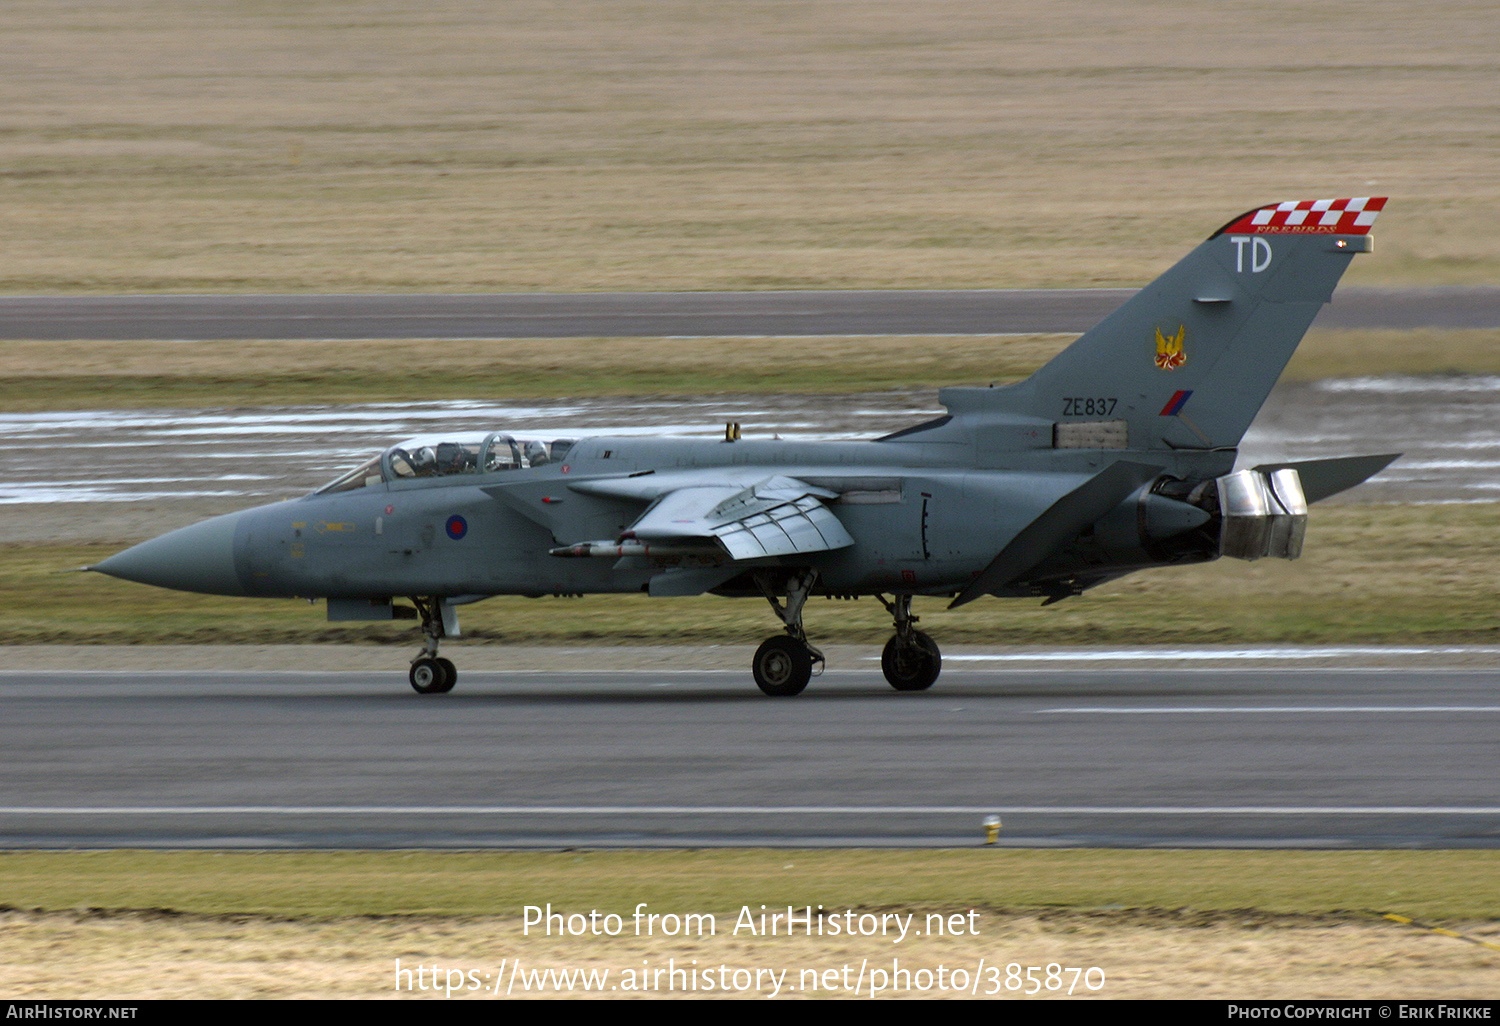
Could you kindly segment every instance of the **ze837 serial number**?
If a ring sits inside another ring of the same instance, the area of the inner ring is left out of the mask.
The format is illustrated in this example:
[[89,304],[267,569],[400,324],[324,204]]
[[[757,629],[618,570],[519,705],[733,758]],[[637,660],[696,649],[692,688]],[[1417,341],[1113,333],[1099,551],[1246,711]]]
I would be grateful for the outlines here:
[[1101,398],[1073,397],[1064,397],[1062,416],[1107,416],[1113,413],[1119,399],[1113,397]]

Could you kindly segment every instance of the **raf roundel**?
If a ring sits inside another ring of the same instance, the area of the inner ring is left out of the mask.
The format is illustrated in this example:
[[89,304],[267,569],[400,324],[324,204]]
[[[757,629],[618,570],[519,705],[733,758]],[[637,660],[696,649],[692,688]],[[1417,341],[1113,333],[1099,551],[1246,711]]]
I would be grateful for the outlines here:
[[468,529],[466,520],[462,516],[454,515],[449,517],[446,523],[446,532],[449,537],[454,540],[461,540],[466,534]]

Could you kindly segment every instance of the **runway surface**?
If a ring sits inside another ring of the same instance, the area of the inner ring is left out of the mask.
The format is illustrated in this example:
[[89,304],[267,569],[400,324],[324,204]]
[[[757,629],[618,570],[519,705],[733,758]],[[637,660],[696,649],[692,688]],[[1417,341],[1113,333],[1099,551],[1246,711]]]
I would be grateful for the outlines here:
[[1500,847],[1500,671],[1217,666],[1079,670],[956,663],[929,694],[891,692],[871,656],[821,677],[797,700],[766,700],[741,670],[465,673],[450,696],[416,696],[399,673],[6,672],[0,675],[0,847],[205,846],[418,846],[969,845],[979,843],[986,814],[1003,817],[1001,843],[1013,845],[1405,847]]
[[[1060,289],[1052,290],[941,290],[430,295],[215,295],[0,297],[0,338],[54,340],[91,339],[292,339],[742,336],[1068,333],[1085,331],[1135,293],[1130,289]],[[1350,286],[1339,290],[1315,323],[1328,328],[1500,328],[1500,287],[1379,288]]]

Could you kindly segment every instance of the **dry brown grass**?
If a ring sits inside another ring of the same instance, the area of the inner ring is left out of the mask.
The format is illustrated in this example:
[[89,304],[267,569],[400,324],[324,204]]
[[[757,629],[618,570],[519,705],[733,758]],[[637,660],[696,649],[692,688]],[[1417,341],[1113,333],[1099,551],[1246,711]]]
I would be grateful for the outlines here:
[[[480,852],[13,852],[0,854],[0,965],[6,966],[4,997],[384,997],[395,995],[396,967],[455,970],[454,985],[466,987],[520,958],[525,969],[611,969],[680,966],[781,969],[797,984],[802,970],[892,966],[892,958],[909,970],[962,967],[1009,964],[1099,967],[1106,973],[1104,997],[1358,998],[1492,997],[1500,951],[1386,921],[1377,912],[1392,909],[1496,944],[1494,851],[1210,851],[974,850],[811,850]],[[734,935],[739,909],[790,905],[917,915],[912,925],[926,931],[926,913],[976,913],[977,935],[887,937]],[[616,913],[628,924],[639,901],[651,912],[712,913],[718,926],[710,938],[636,937],[629,925],[616,937],[549,937],[522,931],[522,906],[548,902],[560,913]]]
[[[60,362],[56,341],[0,341],[7,375],[16,378],[130,378],[234,380],[286,371],[311,378],[358,379],[390,368],[408,379],[418,370],[445,377],[473,375],[477,367],[494,367],[495,387],[514,388],[505,383],[517,374],[534,382],[551,378],[562,382],[579,375],[579,363],[595,364],[601,387],[613,382],[625,389],[633,369],[654,379],[676,373],[688,380],[743,382],[752,387],[789,365],[805,376],[806,390],[849,390],[834,372],[862,374],[865,364],[888,368],[891,382],[959,379],[978,372],[1009,379],[1027,374],[1077,336],[1051,334],[994,336],[878,336],[767,338],[652,338],[470,339],[457,344],[420,340],[248,340],[209,346],[197,341],[92,341]],[[1500,332],[1473,332],[1481,334],[1500,341]]]
[[1399,375],[1500,374],[1500,331],[1492,330],[1357,330],[1337,331],[1315,330],[1308,334],[1283,375],[1283,380],[1308,381],[1330,378]]
[[[247,917],[9,913],[0,916],[0,961],[7,966],[5,997],[62,999],[235,998],[447,998],[443,983],[455,986],[453,997],[503,997],[515,959],[523,970],[610,970],[609,982],[619,987],[624,970],[698,968],[762,969],[785,974],[781,997],[798,997],[802,970],[835,971],[834,979],[855,983],[862,966],[927,970],[926,989],[900,996],[969,997],[969,993],[938,992],[931,982],[939,965],[973,974],[981,959],[998,970],[980,973],[981,992],[1004,987],[1007,963],[1039,966],[1100,967],[1105,985],[1095,993],[1078,983],[1073,997],[1286,999],[1329,998],[1490,998],[1494,995],[1500,954],[1448,938],[1375,920],[1244,915],[1151,917],[1133,913],[986,913],[979,937],[910,939],[899,945],[873,938],[739,938],[669,939],[524,937],[513,919],[367,918],[326,921],[293,921]],[[582,997],[552,984],[530,995],[518,984],[512,997]],[[720,993],[644,994],[606,990],[604,997],[725,996]],[[396,991],[398,958],[404,987],[416,988],[415,967],[424,967],[423,990]],[[1493,943],[1500,934],[1493,923],[1467,924]],[[770,996],[770,978],[761,977],[766,990],[728,996]],[[498,996],[487,993],[497,975],[503,980]],[[822,988],[816,996],[855,996]],[[868,972],[859,996],[869,998]],[[655,980],[665,992],[667,972]]]
[[[74,348],[60,361],[57,342],[0,341],[6,374],[0,381],[0,410],[156,407],[208,407],[339,402],[402,402],[419,395],[426,400],[782,392],[797,393],[876,391],[1017,380],[1032,372],[1075,337],[1051,334],[1009,336],[622,339],[470,340],[454,346],[407,340],[312,341],[268,340],[212,344],[187,341],[101,341]],[[1288,381],[1363,375],[1500,372],[1500,330],[1313,331],[1286,371]]]
[[403,402],[420,395],[424,400],[785,392],[851,392],[934,387],[954,383],[1015,380],[1028,374],[1072,339],[1070,335],[1016,336],[648,339],[467,340],[458,345],[406,340],[320,341],[259,341],[207,344],[185,341],[93,342],[60,362],[56,342],[0,342],[7,373],[0,381],[0,409],[33,410],[153,406],[205,407],[340,402]]
[[0,14],[0,200],[3,291],[349,291],[1081,285],[1142,283],[1237,211],[1271,199],[1392,194],[1375,257],[1358,262],[1351,281],[1488,283],[1500,274],[1500,25],[1486,1],[1414,5],[1389,0],[986,3],[976,0],[665,2],[584,0],[275,2],[79,4],[61,0],[11,0]]

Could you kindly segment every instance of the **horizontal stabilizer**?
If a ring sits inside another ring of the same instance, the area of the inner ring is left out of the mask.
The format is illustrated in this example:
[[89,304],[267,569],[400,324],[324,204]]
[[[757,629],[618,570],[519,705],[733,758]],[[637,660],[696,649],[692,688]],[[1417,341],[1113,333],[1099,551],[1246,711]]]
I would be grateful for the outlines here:
[[1307,503],[1313,503],[1356,486],[1382,470],[1402,454],[1384,454],[1335,458],[1309,461],[1262,464],[1252,469],[1266,473],[1281,469],[1292,469],[1297,471]]
[[1008,584],[1073,540],[1143,485],[1157,477],[1162,468],[1119,460],[1059,499],[1015,536],[995,558],[950,605],[949,609],[959,607]]

